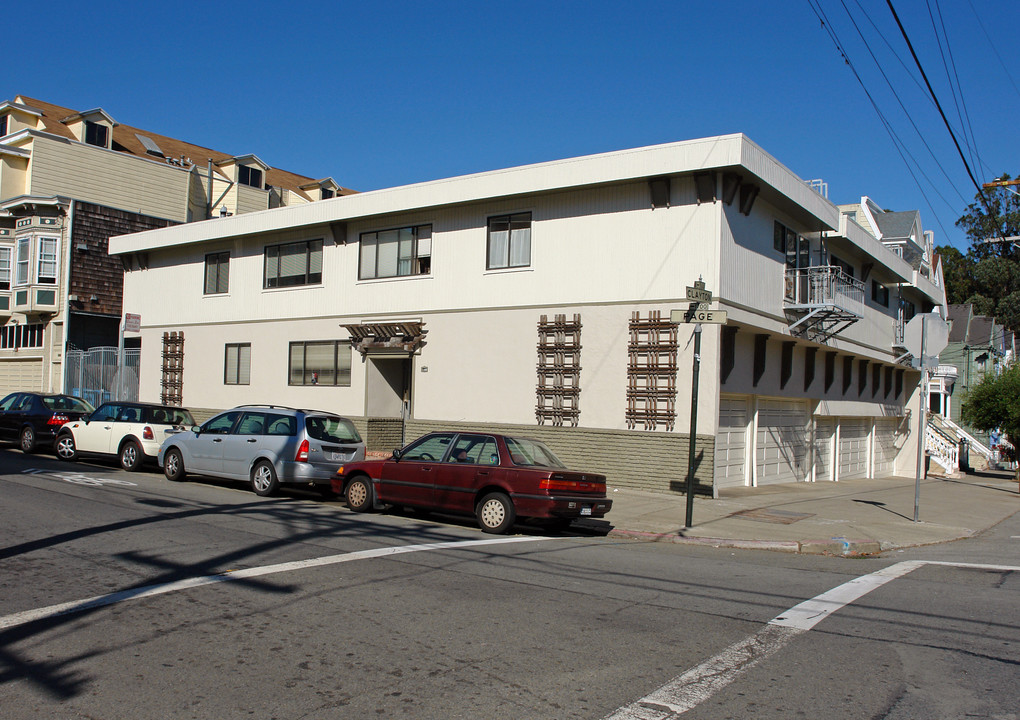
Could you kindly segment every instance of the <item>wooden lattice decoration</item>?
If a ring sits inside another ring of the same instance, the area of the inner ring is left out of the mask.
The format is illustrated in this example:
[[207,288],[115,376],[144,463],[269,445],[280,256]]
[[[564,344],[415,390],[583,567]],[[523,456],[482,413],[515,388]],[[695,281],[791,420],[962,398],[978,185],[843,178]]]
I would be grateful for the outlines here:
[[633,312],[630,325],[627,401],[626,417],[628,428],[633,429],[640,424],[647,430],[653,430],[663,423],[668,431],[673,431],[676,416],[678,325],[662,318],[660,311],[651,311],[647,319],[641,319],[639,312]]
[[164,332],[163,337],[161,391],[161,403],[168,406],[182,406],[184,344],[184,332]]
[[580,339],[582,326],[579,314],[575,314],[572,321],[567,321],[566,315],[558,314],[551,323],[546,315],[542,315],[538,327],[538,372],[536,416],[540,426],[548,420],[555,426],[562,426],[566,420],[575,428],[579,420]]

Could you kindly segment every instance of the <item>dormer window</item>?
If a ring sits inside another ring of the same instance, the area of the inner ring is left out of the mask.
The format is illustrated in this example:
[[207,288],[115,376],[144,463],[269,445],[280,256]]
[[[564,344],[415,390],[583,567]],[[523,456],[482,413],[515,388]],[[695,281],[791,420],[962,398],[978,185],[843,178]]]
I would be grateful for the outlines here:
[[109,127],[101,124],[89,121],[84,122],[85,127],[84,140],[86,144],[105,148],[109,148]]
[[330,199],[335,197],[335,192],[332,188],[321,188],[321,200]]
[[240,165],[238,168],[238,183],[240,184],[262,189],[263,187],[263,174],[261,169]]

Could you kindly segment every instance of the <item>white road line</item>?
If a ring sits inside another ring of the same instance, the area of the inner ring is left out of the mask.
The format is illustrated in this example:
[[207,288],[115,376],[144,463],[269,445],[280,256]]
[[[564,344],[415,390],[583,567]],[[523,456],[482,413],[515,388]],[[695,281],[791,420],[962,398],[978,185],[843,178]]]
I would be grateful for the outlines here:
[[309,559],[305,560],[225,572],[216,575],[195,577],[164,584],[147,586],[21,612],[0,617],[0,631],[35,621],[80,612],[129,600],[134,600],[217,583],[235,581],[273,574],[366,559],[431,550],[458,549],[490,545],[549,540],[549,537],[509,537],[388,547]]
[[998,571],[1020,571],[1020,567],[1011,566],[945,562],[905,561],[850,581],[797,605],[773,619],[759,632],[727,648],[717,655],[674,679],[649,695],[617,710],[604,720],[671,720],[695,707],[735,680],[738,676],[778,651],[799,635],[808,631],[831,614],[887,583],[927,564]]

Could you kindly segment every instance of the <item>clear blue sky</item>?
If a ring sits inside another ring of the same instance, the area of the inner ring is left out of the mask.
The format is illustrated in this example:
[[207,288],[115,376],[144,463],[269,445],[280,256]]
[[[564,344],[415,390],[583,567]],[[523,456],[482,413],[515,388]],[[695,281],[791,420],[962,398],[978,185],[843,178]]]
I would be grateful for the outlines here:
[[[803,179],[823,178],[833,202],[846,203],[867,195],[889,210],[919,209],[937,244],[968,245],[954,223],[977,192],[935,107],[921,90],[922,81],[885,0],[783,0],[779,2],[484,2],[334,2],[100,3],[88,6],[64,1],[10,4],[4,14],[7,42],[0,100],[23,94],[79,110],[102,107],[118,121],[234,154],[254,153],[270,165],[313,177],[333,176],[343,186],[368,190],[548,160],[742,131]],[[1020,73],[1013,45],[1020,30],[1020,1],[999,0],[893,0],[979,183],[1020,170]],[[815,13],[822,13],[912,161],[908,170],[882,121]],[[880,62],[875,62],[855,28],[847,7]],[[945,34],[940,48],[931,17]]]

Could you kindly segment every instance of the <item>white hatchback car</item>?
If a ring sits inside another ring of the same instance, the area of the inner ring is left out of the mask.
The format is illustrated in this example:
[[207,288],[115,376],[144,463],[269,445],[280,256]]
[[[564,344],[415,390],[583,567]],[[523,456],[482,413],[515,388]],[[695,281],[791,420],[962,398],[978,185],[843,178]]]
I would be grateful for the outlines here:
[[195,424],[190,412],[183,408],[135,402],[109,402],[102,405],[84,419],[65,423],[59,431],[55,444],[56,455],[62,460],[75,460],[81,455],[116,456],[124,469],[131,471],[138,469],[143,462],[156,460],[161,445],[168,436]]

